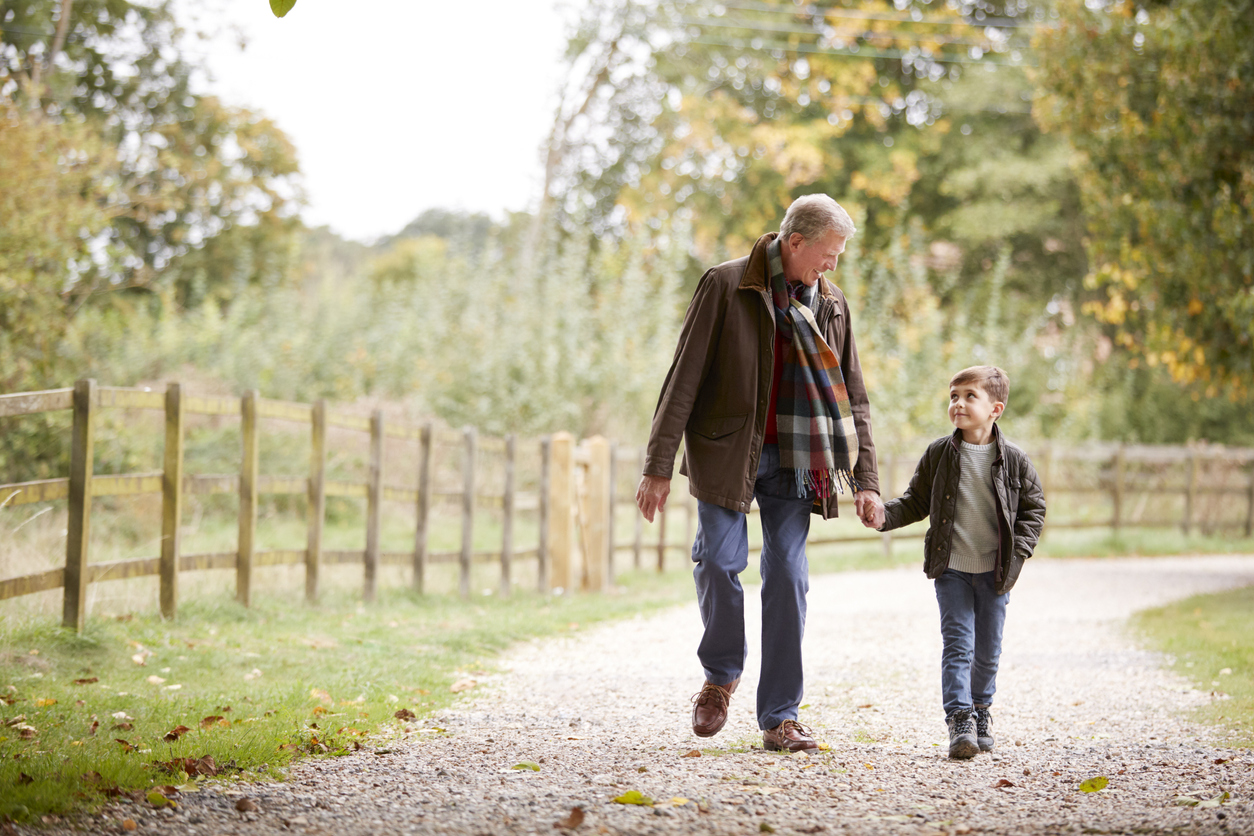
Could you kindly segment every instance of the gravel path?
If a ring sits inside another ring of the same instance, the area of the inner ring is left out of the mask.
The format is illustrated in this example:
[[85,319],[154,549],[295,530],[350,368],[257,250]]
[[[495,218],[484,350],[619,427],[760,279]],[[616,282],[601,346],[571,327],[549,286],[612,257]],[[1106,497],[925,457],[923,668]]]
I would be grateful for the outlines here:
[[[1034,560],[1010,599],[995,716],[998,749],[967,762],[949,762],[939,695],[940,639],[932,587],[915,568],[812,578],[806,646],[807,701],[801,717],[831,749],[808,756],[763,752],[752,709],[757,673],[757,594],[749,594],[750,662],[726,728],[711,741],[691,735],[688,698],[701,684],[695,653],[700,628],[695,603],[643,618],[586,629],[570,636],[522,644],[511,651],[462,708],[429,721],[447,732],[373,753],[303,762],[286,782],[247,788],[257,811],[237,812],[244,791],[204,792],[185,797],[179,812],[119,808],[92,822],[93,830],[116,831],[123,815],[139,821],[139,832],[191,834],[550,833],[579,806],[582,833],[678,834],[823,833],[873,834],[1254,833],[1254,753],[1222,747],[1215,731],[1189,722],[1190,709],[1221,697],[1197,690],[1162,668],[1162,657],[1141,648],[1123,625],[1130,613],[1188,595],[1254,583],[1254,556],[1100,560]],[[1226,789],[1233,798],[1221,807],[1179,807],[1176,796],[1210,799]],[[631,789],[655,799],[652,808],[612,802]],[[1077,791],[1082,780],[1107,775],[1108,789],[1090,794]],[[539,771],[511,769],[524,760],[536,763]]]

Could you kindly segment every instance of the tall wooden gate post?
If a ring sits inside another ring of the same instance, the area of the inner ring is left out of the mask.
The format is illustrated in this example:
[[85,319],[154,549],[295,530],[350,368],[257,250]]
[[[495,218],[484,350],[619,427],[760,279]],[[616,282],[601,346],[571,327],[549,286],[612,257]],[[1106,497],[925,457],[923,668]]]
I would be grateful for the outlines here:
[[584,442],[588,458],[586,489],[587,493],[587,517],[584,535],[588,589],[595,591],[606,591],[610,585],[609,537],[610,533],[609,517],[611,513],[609,481],[611,468],[611,448],[609,442],[601,436],[594,436]]
[[473,554],[473,529],[475,496],[476,431],[474,427],[466,427],[464,431],[465,447],[463,471],[462,522],[462,545],[459,564],[459,591],[462,599],[468,599],[470,595],[471,569]]
[[515,477],[516,437],[511,433],[505,438],[504,479],[502,510],[502,549],[500,559],[501,576],[500,581],[500,592],[503,598],[511,594],[513,550],[513,523],[515,500]]
[[176,617],[178,594],[178,567],[181,541],[180,528],[182,509],[182,493],[184,446],[184,411],[180,383],[170,383],[167,387],[165,402],[165,438],[162,486],[163,490],[162,535],[159,566],[160,586],[160,605],[162,616],[168,620]]
[[368,482],[367,486],[366,547],[364,557],[363,598],[366,602],[376,601],[380,547],[382,502],[384,427],[384,417],[381,409],[375,409],[371,416]]
[[327,405],[326,399],[320,399],[313,404],[312,415],[310,474],[308,492],[307,548],[305,562],[305,581],[307,602],[314,603],[318,598],[326,501],[325,486]]
[[551,486],[552,440],[548,435],[540,440],[540,479],[538,489],[538,529],[537,584],[538,590],[542,595],[550,591],[549,579],[551,572],[551,557],[549,536],[550,532],[551,506]]
[[419,443],[417,515],[413,569],[413,588],[416,593],[421,594],[425,591],[425,573],[428,557],[429,518],[431,503],[431,466],[433,426],[429,421],[421,429]]
[[239,483],[239,528],[237,566],[237,600],[245,606],[250,606],[253,563],[256,547],[255,539],[258,505],[257,485],[259,466],[258,421],[258,390],[247,391],[241,400],[241,429],[243,453]]
[[[890,454],[886,456],[882,472],[884,476],[883,480],[881,497],[895,497],[895,472],[896,460],[894,455]],[[893,537],[891,531],[887,530],[882,533],[882,545],[885,558],[891,559],[893,555]]]
[[568,432],[557,432],[550,439],[549,496],[548,520],[549,582],[551,589],[560,588],[569,592],[574,588],[573,563],[572,555],[574,547],[572,510],[573,506],[575,473],[574,468],[574,439]]
[[63,625],[78,632],[84,629],[89,571],[88,565],[94,444],[93,413],[97,396],[95,379],[84,379],[76,382],[72,398],[73,420],[69,485],[67,539],[63,607]]

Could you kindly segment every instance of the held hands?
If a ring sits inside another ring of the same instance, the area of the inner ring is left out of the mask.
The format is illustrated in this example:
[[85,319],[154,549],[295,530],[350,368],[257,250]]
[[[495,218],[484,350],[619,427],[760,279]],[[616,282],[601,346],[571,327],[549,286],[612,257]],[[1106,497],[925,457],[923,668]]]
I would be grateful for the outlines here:
[[885,514],[884,505],[878,493],[871,491],[862,491],[854,493],[855,511],[866,528],[878,529],[885,523]]
[[642,478],[637,491],[636,498],[638,507],[647,521],[652,523],[656,512],[664,510],[665,503],[670,491],[670,479],[646,474]]

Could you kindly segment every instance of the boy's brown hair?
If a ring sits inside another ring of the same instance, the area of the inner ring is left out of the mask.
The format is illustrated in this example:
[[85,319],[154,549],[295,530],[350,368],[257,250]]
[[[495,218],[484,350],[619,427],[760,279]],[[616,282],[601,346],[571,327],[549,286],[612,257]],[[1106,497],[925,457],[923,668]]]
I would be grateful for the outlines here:
[[980,365],[966,368],[955,374],[950,381],[950,388],[962,384],[973,384],[978,386],[990,396],[994,402],[1008,403],[1009,389],[1009,381],[1007,373],[999,367],[987,365]]

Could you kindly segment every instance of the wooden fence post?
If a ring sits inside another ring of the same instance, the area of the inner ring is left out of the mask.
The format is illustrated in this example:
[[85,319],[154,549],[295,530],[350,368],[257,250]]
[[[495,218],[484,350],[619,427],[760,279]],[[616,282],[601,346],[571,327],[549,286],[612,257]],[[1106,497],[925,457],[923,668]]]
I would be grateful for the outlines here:
[[1254,458],[1250,463],[1250,471],[1248,488],[1247,507],[1247,514],[1245,524],[1244,533],[1247,538],[1254,536]]
[[[642,569],[643,534],[644,518],[637,508],[634,514],[633,567],[637,570]],[[638,452],[638,468],[639,472],[637,476],[638,481],[643,478],[643,472],[645,464],[645,448],[641,447]]]
[[[893,498],[896,494],[894,485],[895,481],[896,456],[892,454],[886,456],[883,472],[884,476],[881,497]],[[884,531],[882,535],[882,545],[885,558],[891,559],[893,554],[893,539],[891,531]]]
[[574,493],[574,439],[568,432],[559,432],[551,435],[550,446],[548,544],[549,556],[549,582],[552,589],[560,588],[567,592],[573,591],[573,526],[572,517]]
[[610,530],[608,517],[612,510],[609,501],[609,479],[611,467],[611,448],[605,437],[595,436],[584,442],[588,457],[588,464],[586,476],[587,516],[584,532],[584,550],[588,589],[595,591],[606,591],[610,584],[609,550],[610,546],[609,534]]
[[472,427],[466,427],[464,431],[465,451],[463,470],[462,527],[462,544],[460,558],[459,589],[462,599],[468,599],[470,595],[470,580],[473,551],[473,528],[475,497],[476,430]]
[[505,438],[504,483],[502,509],[502,542],[500,592],[504,598],[511,594],[511,586],[513,551],[513,523],[515,499],[514,478],[515,474],[516,440],[515,435],[511,434]]
[[425,571],[428,559],[429,520],[431,502],[431,467],[433,427],[429,421],[421,429],[420,437],[416,533],[413,567],[413,586],[416,593],[421,594],[425,591]]
[[375,409],[370,418],[370,436],[369,465],[367,491],[366,546],[364,558],[363,598],[367,602],[374,602],[377,597],[378,570],[380,557],[380,548],[382,501],[384,431],[384,417],[381,409]]
[[254,389],[246,392],[241,400],[241,430],[243,453],[239,483],[239,530],[237,564],[237,600],[245,606],[250,606],[253,563],[256,546],[255,541],[258,504],[257,486],[259,466],[258,419],[258,391]]
[[1125,483],[1125,445],[1121,442],[1118,447],[1114,459],[1113,489],[1112,498],[1113,509],[1112,526],[1115,535],[1120,534],[1122,522],[1122,512]]
[[685,484],[685,524],[684,545],[690,552],[694,541],[697,516],[697,500]]
[[1186,536],[1191,533],[1197,494],[1199,473],[1198,450],[1195,446],[1190,445],[1188,458],[1185,502],[1182,523],[1182,531]]
[[656,513],[656,517],[658,524],[657,567],[657,572],[662,574],[665,570],[666,532],[666,525],[667,513],[660,509]]
[[160,590],[160,608],[163,618],[170,619],[176,618],[178,597],[178,568],[181,540],[182,492],[184,449],[184,412],[180,383],[170,383],[167,387],[165,402],[165,438],[163,471],[162,538],[159,564]]
[[615,538],[618,497],[617,485],[618,479],[618,446],[617,442],[610,443],[609,460],[608,490],[607,547],[607,584],[612,586],[615,574],[615,557],[616,543]]
[[73,420],[69,485],[67,539],[63,607],[63,626],[81,633],[85,625],[87,589],[89,581],[89,545],[94,443],[93,414],[97,398],[96,383],[92,378],[76,381],[72,398]]
[[538,528],[537,581],[538,591],[543,594],[549,592],[550,565],[549,530],[551,514],[551,476],[552,442],[551,437],[545,436],[540,439],[540,477],[538,489]]
[[307,602],[314,603],[318,599],[326,500],[325,489],[327,401],[319,398],[312,408],[310,477],[308,486],[306,571],[305,584]]

